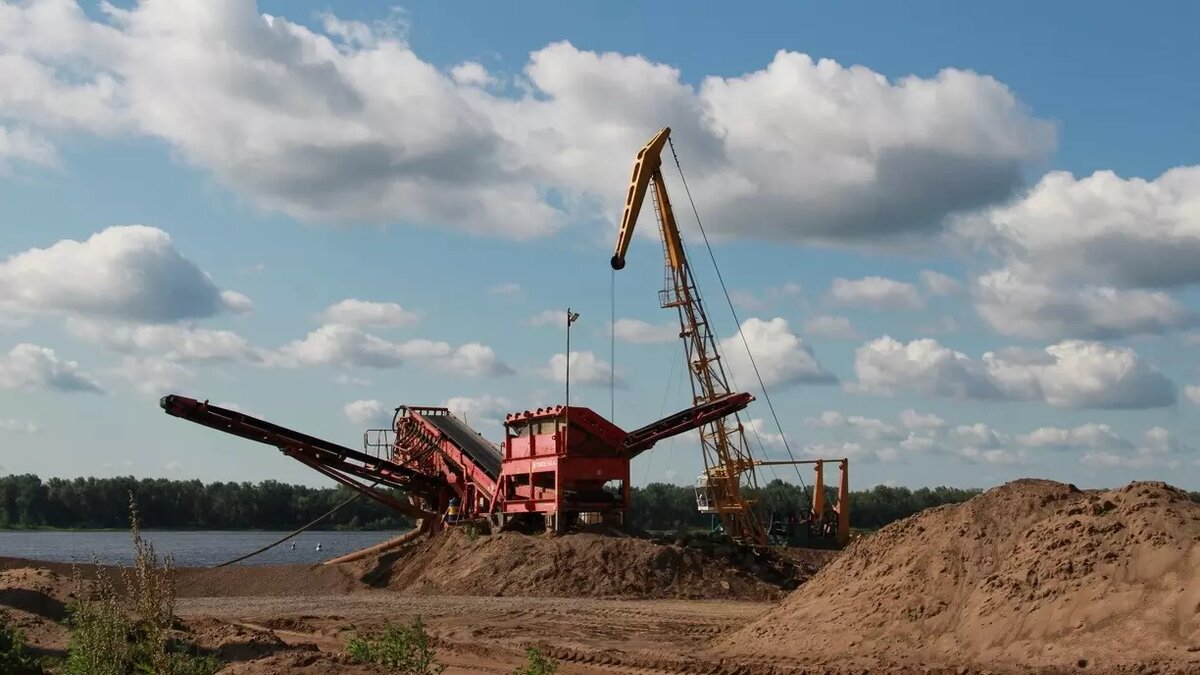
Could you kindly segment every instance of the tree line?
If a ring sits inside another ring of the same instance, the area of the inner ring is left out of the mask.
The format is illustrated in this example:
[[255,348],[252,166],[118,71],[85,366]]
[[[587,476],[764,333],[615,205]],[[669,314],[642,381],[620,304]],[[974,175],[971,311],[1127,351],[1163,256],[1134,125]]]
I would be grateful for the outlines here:
[[[202,482],[198,480],[138,479],[133,477],[49,479],[27,474],[0,477],[0,528],[124,528],[128,526],[128,497],[131,492],[138,502],[143,527],[154,529],[246,529],[287,530],[297,528],[315,519],[354,494],[346,487],[315,488],[270,480],[258,482]],[[879,485],[867,490],[852,491],[849,497],[852,527],[874,529],[934,506],[962,502],[978,494],[981,490],[944,487],[912,489]],[[633,489],[631,524],[643,530],[664,531],[708,528],[712,523],[712,516],[697,511],[693,487],[653,483]],[[324,529],[407,529],[412,521],[370,500],[361,498],[340,510],[319,525]],[[746,495],[757,500],[763,515],[797,513],[811,502],[811,490],[776,479]],[[829,487],[827,497],[832,504],[836,492]],[[1200,503],[1200,492],[1190,496]]]

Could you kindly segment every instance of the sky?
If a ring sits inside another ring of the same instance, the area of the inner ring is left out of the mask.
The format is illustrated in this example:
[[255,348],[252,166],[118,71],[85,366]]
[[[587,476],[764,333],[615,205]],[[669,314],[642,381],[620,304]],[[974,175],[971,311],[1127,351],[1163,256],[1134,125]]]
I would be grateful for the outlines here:
[[[565,309],[581,313],[571,332],[571,398],[632,430],[690,404],[675,313],[657,305],[664,274],[652,211],[645,209],[626,268],[615,274],[608,263],[635,153],[660,129],[669,125],[680,167],[667,157],[665,177],[723,358],[738,388],[758,397],[744,413],[756,457],[849,457],[853,488],[881,485],[986,487],[1029,475],[1100,487],[1147,479],[1200,489],[1197,257],[1200,251],[1200,89],[1194,74],[1200,8],[1191,2],[1121,3],[943,3],[525,3],[520,14],[499,3],[346,3],[154,0],[106,3],[35,0],[0,3],[0,471],[65,477],[119,475],[324,484],[315,473],[275,451],[164,415],[157,400],[168,392],[209,400],[355,448],[400,405],[447,405],[495,440],[505,413],[564,402]],[[634,461],[633,482],[693,483],[702,466],[695,436],[681,436]],[[679,176],[682,169],[734,308],[726,300]],[[746,350],[747,345],[781,423],[776,427]],[[797,476],[776,466],[759,480]]]

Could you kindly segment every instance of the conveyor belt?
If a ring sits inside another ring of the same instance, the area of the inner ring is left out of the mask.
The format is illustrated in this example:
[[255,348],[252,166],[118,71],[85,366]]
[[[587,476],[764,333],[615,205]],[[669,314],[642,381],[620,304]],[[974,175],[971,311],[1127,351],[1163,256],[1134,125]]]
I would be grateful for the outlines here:
[[495,480],[499,477],[502,459],[499,449],[482,437],[478,433],[453,415],[443,414],[441,415],[427,415],[422,417],[442,432],[454,443],[458,446],[479,465],[489,477]]

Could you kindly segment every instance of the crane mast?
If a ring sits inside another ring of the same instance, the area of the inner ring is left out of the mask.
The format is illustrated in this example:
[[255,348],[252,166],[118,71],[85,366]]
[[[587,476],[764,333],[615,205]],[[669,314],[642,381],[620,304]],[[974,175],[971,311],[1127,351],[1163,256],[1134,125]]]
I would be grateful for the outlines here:
[[[693,405],[709,403],[732,393],[712,330],[691,272],[661,171],[661,155],[670,133],[669,127],[658,132],[637,155],[611,266],[616,270],[624,268],[626,254],[646,193],[650,192],[664,247],[665,269],[664,289],[660,294],[660,307],[677,309],[692,389]],[[737,542],[752,545],[766,545],[767,533],[753,511],[754,501],[742,495],[743,488],[757,488],[753,461],[740,417],[736,413],[714,421],[700,428],[704,473],[697,495],[700,506],[716,511],[727,534]]]

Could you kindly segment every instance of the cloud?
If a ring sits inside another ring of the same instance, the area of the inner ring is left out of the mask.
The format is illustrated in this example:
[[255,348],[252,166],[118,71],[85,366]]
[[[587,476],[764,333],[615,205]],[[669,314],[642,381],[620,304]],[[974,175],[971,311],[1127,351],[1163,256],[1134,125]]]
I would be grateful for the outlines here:
[[1159,333],[1196,323],[1197,314],[1163,291],[1131,290],[1095,286],[1071,287],[1038,281],[1026,268],[1003,268],[980,276],[971,287],[976,311],[992,329],[1003,335],[1040,339],[1060,339],[1070,337],[1102,339],[1145,333]]
[[493,286],[488,289],[488,293],[492,295],[498,295],[503,296],[514,295],[520,292],[521,288],[520,284],[513,282],[507,282]]
[[807,426],[823,428],[850,428],[866,440],[879,441],[903,440],[906,436],[895,427],[879,419],[855,415],[847,416],[835,411],[824,411],[818,418],[806,418],[804,422]]
[[921,414],[912,409],[905,409],[899,416],[902,424],[906,429],[932,431],[940,430],[946,426],[946,421],[934,414]]
[[767,310],[767,304],[751,292],[744,290],[735,290],[730,293],[730,300],[736,307],[751,312],[761,312]]
[[833,428],[844,426],[846,422],[845,416],[836,411],[824,411],[818,418],[806,418],[803,423],[808,426],[818,427]]
[[788,386],[803,383],[831,383],[836,381],[835,377],[824,369],[816,359],[812,351],[801,338],[791,333],[788,322],[778,317],[767,321],[756,318],[746,319],[741,326],[741,337],[734,335],[720,341],[720,352],[728,368],[741,387],[748,387],[757,384],[754,368],[746,351],[748,346],[765,386],[770,387],[775,385]]
[[90,317],[145,322],[164,322],[209,317],[224,311],[245,312],[252,306],[244,295],[218,289],[206,273],[175,250],[167,232],[147,226],[113,226],[93,235],[84,241],[62,240],[44,249],[35,248],[12,256],[0,263],[0,307],[28,313],[55,312]]
[[78,362],[60,359],[53,349],[27,343],[21,343],[14,346],[6,355],[0,355],[0,389],[43,388],[66,392],[79,392],[104,393],[102,387],[91,377],[79,371]]
[[192,380],[194,373],[189,369],[174,361],[156,356],[126,356],[114,373],[130,382],[139,391],[146,395],[158,397],[171,393],[177,393],[181,387]]
[[1029,433],[1017,437],[1017,442],[1026,447],[1058,449],[1063,450],[1074,449],[1119,450],[1132,448],[1133,444],[1116,433],[1106,424],[1089,423],[1071,429],[1052,427],[1041,427]]
[[321,320],[326,323],[333,323],[359,327],[373,326],[386,327],[398,327],[411,326],[420,320],[420,314],[405,309],[395,302],[376,302],[353,299],[345,299],[326,309],[321,315]]
[[39,432],[39,428],[31,421],[20,421],[13,419],[0,419],[0,432],[7,432],[33,434]]
[[[572,384],[587,385],[609,385],[613,374],[612,365],[598,358],[590,351],[577,352],[573,350],[570,354],[570,374]],[[563,352],[553,356],[541,373],[546,377],[560,383],[566,383],[567,357]],[[620,373],[616,373],[615,383],[619,387],[624,387],[624,380]]]
[[925,305],[916,287],[912,284],[878,276],[871,276],[856,280],[837,278],[832,281],[831,294],[834,300],[843,305],[854,307],[866,307],[876,309],[919,309]]
[[442,406],[446,407],[453,413],[461,417],[472,427],[483,432],[499,432],[506,414],[513,411],[514,406],[508,399],[485,394],[477,397],[469,397],[465,396],[453,397],[443,402]]
[[390,421],[392,411],[384,406],[381,401],[373,399],[356,400],[343,405],[343,413],[346,419],[352,423],[360,425],[369,424],[378,424],[386,426]]
[[1184,393],[1187,399],[1195,405],[1200,406],[1200,386],[1189,385],[1185,387]]
[[767,451],[775,451],[784,450],[786,446],[784,435],[775,430],[768,429],[766,422],[760,418],[754,418],[746,421],[744,426],[749,435],[748,438],[754,438]]
[[804,454],[812,458],[833,459],[845,458],[854,461],[895,461],[900,457],[893,448],[887,447],[872,449],[855,442],[838,443],[823,443],[809,444],[804,447]]
[[451,76],[455,83],[466,86],[475,86],[486,87],[496,84],[497,80],[487,72],[486,68],[477,62],[463,62],[451,68],[450,72]]
[[996,448],[990,449],[982,449],[972,446],[968,446],[959,451],[961,456],[977,463],[1000,464],[1016,464],[1020,463],[1024,460],[1020,455],[1012,453],[1006,450]]
[[1195,209],[1200,203],[1200,166],[1172,168],[1151,182],[1140,178],[1123,179],[1111,171],[1098,171],[1079,180],[1066,171],[1053,171],[1047,174],[1019,200],[990,210],[986,215],[991,235],[1012,250],[1015,256],[1054,277],[1122,288],[1164,288],[1200,282],[1200,272],[1192,262],[1200,255],[1200,231],[1195,226]]
[[501,361],[490,347],[477,343],[467,343],[455,348],[445,342],[416,339],[400,343],[389,341],[367,333],[356,327],[339,324],[326,324],[311,332],[303,339],[291,342],[281,348],[280,353],[284,360],[281,365],[327,366],[381,368],[395,368],[410,360],[432,364],[436,368],[468,376],[497,376],[513,373],[512,369]]
[[527,325],[536,327],[553,326],[565,330],[566,328],[566,310],[550,309],[541,312],[526,320]]
[[[581,214],[617,211],[633,155],[665,119],[673,122],[680,156],[689,166],[695,191],[706,195],[714,235],[783,241],[848,242],[870,246],[942,230],[946,217],[1003,200],[1021,185],[1022,170],[1046,155],[1055,144],[1053,125],[1033,118],[1002,82],[969,71],[946,69],[931,77],[887,78],[866,68],[781,50],[761,69],[729,77],[689,74],[639,56],[585,51],[562,41],[533,50],[512,93],[485,90],[491,76],[476,62],[439,70],[413,51],[395,21],[371,24],[325,16],[317,29],[265,14],[251,1],[188,4],[151,0],[123,9],[105,5],[103,19],[91,20],[73,3],[7,6],[0,52],[18,65],[0,75],[0,105],[22,124],[159,138],[182,158],[258,204],[299,218],[332,222],[416,223],[514,239],[548,235]],[[220,44],[220,60],[195,58]]]
[[934,339],[920,339],[904,344],[886,336],[862,345],[856,352],[855,363],[859,391],[887,395],[900,391],[910,391],[926,395],[964,399],[1038,400],[1060,408],[1139,409],[1169,406],[1176,401],[1176,387],[1166,376],[1143,360],[1131,349],[1084,341],[1065,341],[1038,351],[987,352],[979,362],[943,346]]
[[932,270],[924,270],[920,272],[920,279],[922,284],[931,295],[938,296],[951,296],[959,294],[964,289],[964,285],[956,279]]
[[818,316],[806,320],[803,326],[805,334],[818,336],[833,339],[855,339],[857,335],[850,320],[843,316]]
[[1165,429],[1157,426],[1145,431],[1142,439],[1131,452],[1113,452],[1106,450],[1098,450],[1084,454],[1080,461],[1086,464],[1109,467],[1140,468],[1158,467],[1177,468],[1183,455],[1195,454],[1196,448],[1181,442]]
[[50,166],[56,165],[58,160],[56,151],[53,145],[45,139],[26,130],[18,128],[12,130],[0,125],[0,177],[11,171],[11,163],[18,161],[25,162],[37,165]]
[[990,449],[999,448],[1007,445],[1010,439],[1007,435],[996,431],[983,423],[976,423],[972,425],[960,425],[951,430],[949,434],[952,438],[969,447],[980,449]]
[[1178,289],[1200,281],[1200,273],[1191,262],[1200,251],[1200,231],[1195,226],[1195,212],[1200,200],[1200,166],[1172,168],[1153,180],[1120,177],[1108,170],[1078,179],[1064,171],[1051,171],[1017,200],[959,220],[956,231],[974,246],[993,251],[1003,265],[980,276],[972,290],[978,312],[996,330],[1017,336],[1101,338],[1163,332],[1196,323],[1197,316],[1171,294]]
[[651,324],[642,320],[622,318],[617,320],[613,328],[616,338],[627,342],[638,343],[668,343],[679,339],[679,326],[672,324]]
[[67,325],[68,331],[75,336],[101,346],[108,350],[128,354],[157,353],[169,360],[187,362],[209,361],[214,362],[266,362],[270,357],[265,351],[254,347],[243,337],[231,331],[196,328],[191,326],[175,324],[149,324],[132,326],[68,318]]

